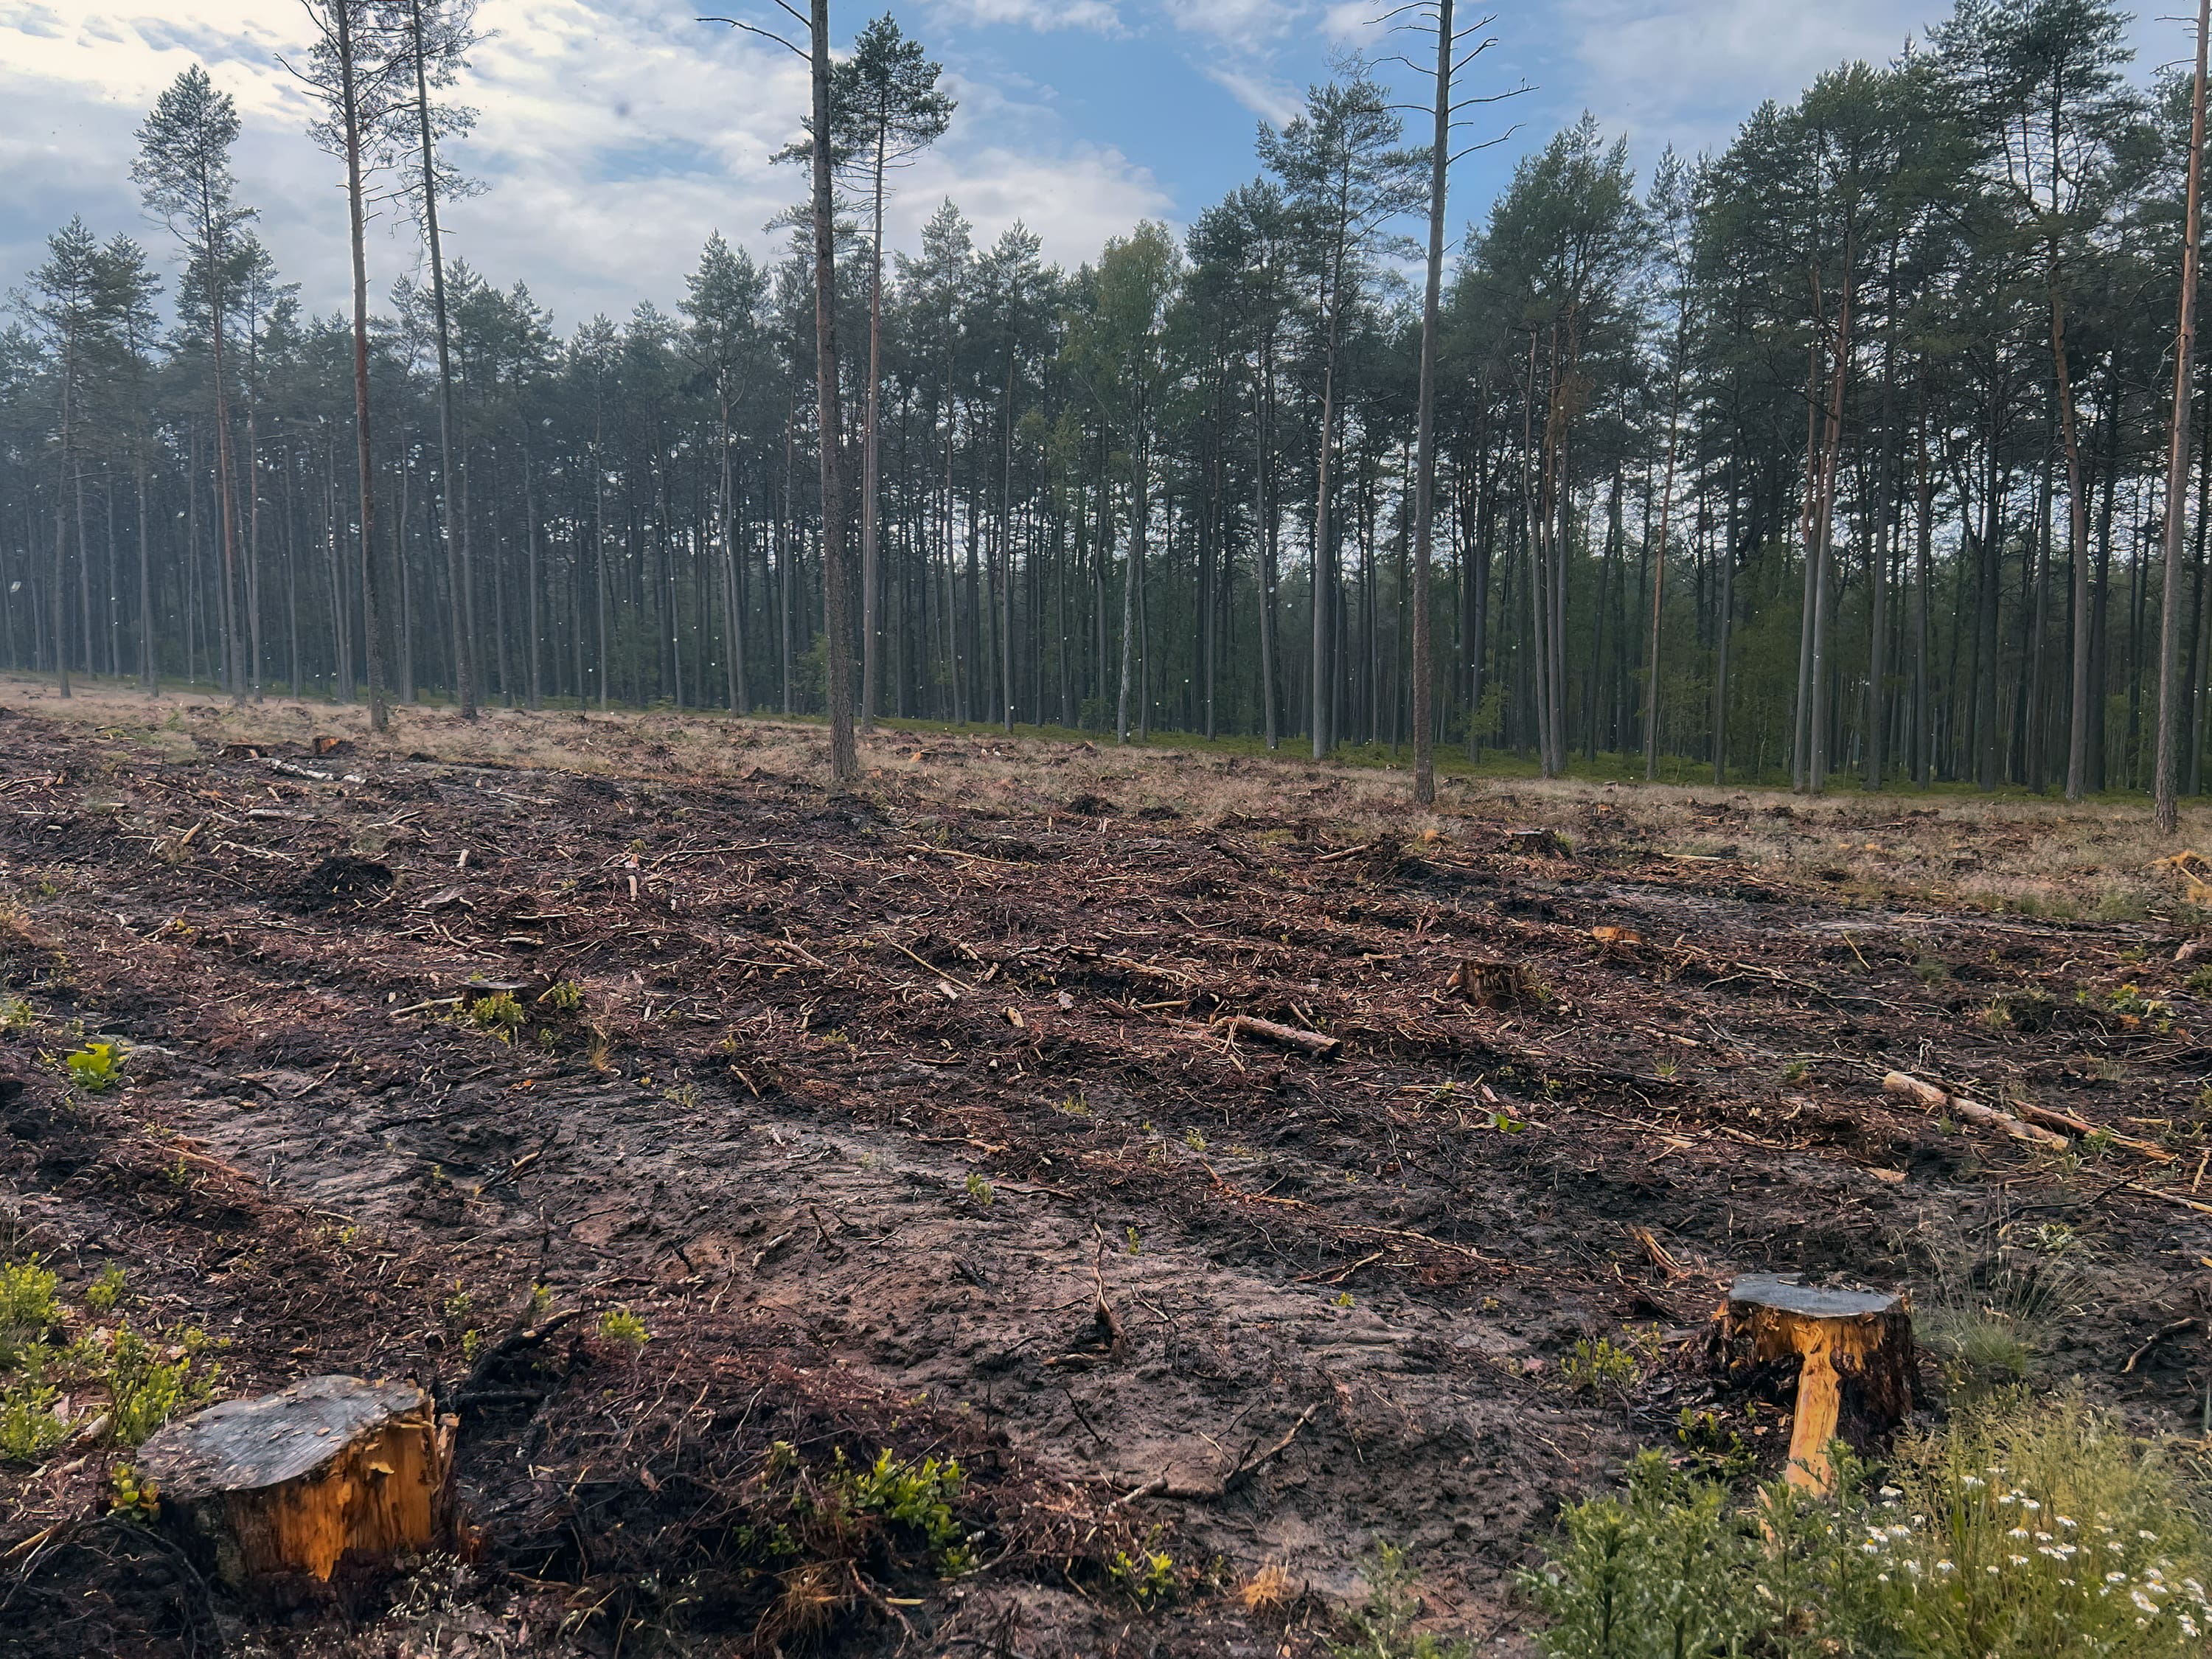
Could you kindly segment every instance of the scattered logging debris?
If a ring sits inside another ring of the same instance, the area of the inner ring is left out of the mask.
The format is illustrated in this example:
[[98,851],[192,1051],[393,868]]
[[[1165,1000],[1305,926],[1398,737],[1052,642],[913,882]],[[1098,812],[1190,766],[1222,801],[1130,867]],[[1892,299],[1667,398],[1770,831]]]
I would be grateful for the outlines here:
[[1787,1477],[1791,1483],[1826,1492],[1832,1474],[1826,1449],[1845,1425],[1861,1439],[1895,1426],[1911,1407],[1915,1358],[1909,1307],[1895,1294],[1813,1288],[1762,1273],[1737,1279],[1718,1315],[1729,1370],[1737,1372],[1798,1360],[1796,1397]]
[[1217,1024],[1232,1037],[1248,1036],[1288,1047],[1322,1060],[1333,1059],[1342,1050],[1341,1039],[1323,1034],[1249,1016],[1234,1015],[1221,1018]]
[[2057,1151],[2070,1150],[2072,1143],[2064,1136],[2028,1122],[2009,1112],[1977,1103],[1902,1073],[1890,1072],[1883,1079],[1883,1089],[1893,1096],[1917,1103],[1930,1112],[1945,1112],[1966,1121],[1995,1128],[2023,1143]]
[[159,1492],[161,1521],[188,1552],[228,1585],[240,1587],[301,1576],[326,1583],[341,1560],[362,1565],[444,1545],[453,1535],[453,1451],[456,1418],[438,1415],[428,1395],[413,1383],[325,1375],[305,1380],[271,1395],[222,1402],[155,1435],[141,1450],[141,1475]]
[[2085,1139],[2094,1136],[2157,1163],[2172,1162],[2174,1155],[2154,1144],[2120,1135],[2071,1114],[2030,1103],[2021,1103],[2012,1112],[1989,1107],[1938,1085],[1894,1071],[1885,1077],[1882,1085],[1888,1093],[1912,1101],[1932,1111],[1947,1111],[1967,1121],[2001,1129],[2015,1139],[2055,1150],[2069,1150],[2074,1143],[2068,1137]]

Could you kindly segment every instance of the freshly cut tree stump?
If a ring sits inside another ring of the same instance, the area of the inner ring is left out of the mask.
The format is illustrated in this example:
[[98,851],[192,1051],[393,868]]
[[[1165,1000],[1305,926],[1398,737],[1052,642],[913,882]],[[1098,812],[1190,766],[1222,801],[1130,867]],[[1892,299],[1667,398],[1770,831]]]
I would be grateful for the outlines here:
[[1916,1359],[1909,1310],[1901,1295],[1812,1288],[1769,1275],[1749,1275],[1736,1279],[1721,1311],[1729,1369],[1741,1370],[1798,1358],[1800,1364],[1787,1477],[1791,1483],[1826,1492],[1833,1476],[1826,1449],[1847,1421],[1855,1439],[1896,1425],[1911,1407]]
[[258,1399],[225,1401],[159,1432],[140,1451],[140,1474],[157,1488],[161,1522],[223,1581],[235,1587],[296,1574],[326,1582],[342,1559],[366,1563],[444,1544],[453,1531],[452,1475],[455,1416],[438,1417],[429,1396],[413,1384],[324,1375]]

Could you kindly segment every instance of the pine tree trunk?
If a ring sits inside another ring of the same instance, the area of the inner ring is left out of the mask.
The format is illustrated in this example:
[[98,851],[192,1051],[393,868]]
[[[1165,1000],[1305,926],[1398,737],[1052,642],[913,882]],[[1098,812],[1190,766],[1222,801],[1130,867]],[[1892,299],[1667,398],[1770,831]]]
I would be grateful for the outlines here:
[[2165,505],[2163,594],[2159,664],[2159,704],[2154,781],[2154,817],[2160,832],[2171,836],[2179,827],[2175,787],[2181,572],[2187,479],[2190,406],[2193,391],[2197,289],[2198,276],[2202,173],[2205,133],[2208,41],[2212,40],[2212,0],[2199,0],[2181,295],[2175,361],[2175,379]]
[[848,784],[859,774],[854,723],[850,609],[845,541],[846,520],[836,333],[831,147],[831,61],[829,33],[829,0],[811,0],[812,222],[815,287],[816,356],[821,479],[822,556],[823,565],[826,694],[831,732],[830,773],[834,784]]
[[1454,0],[1437,0],[1437,59],[1435,76],[1429,234],[1419,365],[1410,675],[1414,800],[1422,805],[1432,805],[1436,795],[1431,728],[1431,595],[1436,474],[1435,399],[1450,128]]
[[[346,211],[353,254],[353,416],[361,477],[362,621],[368,673],[368,723],[371,732],[383,732],[389,720],[384,701],[383,579],[376,568],[376,459],[370,435],[368,410],[368,253],[362,185],[361,100],[354,56],[352,8],[341,0],[331,9],[337,21],[341,122],[345,131]],[[226,572],[228,567],[230,529],[227,520],[223,529]]]

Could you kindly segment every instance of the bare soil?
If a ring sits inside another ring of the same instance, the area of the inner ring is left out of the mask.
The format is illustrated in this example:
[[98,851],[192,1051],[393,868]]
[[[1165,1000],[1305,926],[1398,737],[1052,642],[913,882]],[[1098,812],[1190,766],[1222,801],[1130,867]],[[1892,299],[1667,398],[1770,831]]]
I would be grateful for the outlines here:
[[[472,1653],[1318,1654],[1378,1540],[1408,1548],[1437,1627],[1527,1652],[1514,1572],[1540,1561],[1557,1513],[1697,1407],[1778,1465],[1789,1401],[1725,1388],[1708,1364],[1708,1320],[1735,1274],[1771,1270],[1942,1298],[2039,1240],[2066,1296],[2039,1358],[2150,1431],[2194,1431],[2207,1385],[2212,1212],[2184,1206],[2204,1174],[2212,1008],[2172,959],[2194,914],[2156,898],[2136,921],[2057,921],[1937,899],[1834,854],[1910,839],[2002,860],[2008,836],[2045,861],[2058,824],[1873,800],[1810,808],[1764,797],[1468,786],[1431,816],[1395,804],[1395,781],[1274,762],[886,733],[859,793],[827,790],[817,731],[726,727],[711,769],[647,719],[501,716],[512,759],[452,721],[412,715],[387,744],[321,710],[71,709],[12,695],[0,719],[0,986],[28,1008],[0,1047],[0,1158],[15,1254],[45,1254],[72,1299],[110,1261],[126,1268],[134,1318],[227,1336],[226,1387],[252,1393],[324,1370],[418,1377],[458,1411],[472,1558],[283,1608],[234,1603],[133,1527],[96,1522],[116,1449],[78,1445],[0,1475],[0,1652]],[[881,1453],[958,1457],[971,1571],[947,1577],[911,1527],[840,1523],[826,1494]],[[2066,1111],[2175,1153],[2166,1163],[2095,1144],[2057,1158],[1885,1097],[1889,1068]],[[51,1062],[81,1032],[127,1045],[124,1086],[88,1094]],[[1636,1380],[1577,1389],[1560,1362],[1601,1337],[1639,1354]],[[1228,1028],[1237,1015],[1336,1038],[1323,1057]],[[523,1012],[519,1030],[467,1017],[503,986]],[[634,1352],[598,1328],[622,1307],[653,1334]]]

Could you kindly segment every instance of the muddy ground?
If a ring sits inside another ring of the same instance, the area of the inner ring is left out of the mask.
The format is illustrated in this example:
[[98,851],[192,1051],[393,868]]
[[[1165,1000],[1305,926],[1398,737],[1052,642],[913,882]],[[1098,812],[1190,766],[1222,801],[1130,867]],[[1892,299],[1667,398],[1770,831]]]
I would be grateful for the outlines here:
[[[12,1255],[44,1255],[73,1304],[110,1262],[126,1271],[125,1316],[222,1338],[224,1390],[252,1393],[325,1370],[417,1377],[457,1411],[472,1558],[288,1608],[232,1602],[143,1533],[98,1515],[121,1448],[80,1440],[0,1474],[0,1649],[45,1652],[1169,1654],[1318,1654],[1379,1541],[1408,1550],[1433,1622],[1498,1654],[1530,1651],[1514,1573],[1540,1561],[1558,1511],[1702,1408],[1775,1468],[1789,1407],[1713,1375],[1705,1324],[1733,1275],[1775,1269],[2017,1312],[2046,1377],[2074,1377],[2144,1429],[2195,1432],[2211,1374],[2212,1212],[2180,1205],[2204,1176],[2212,1006],[2172,957],[2197,929],[2179,906],[2131,921],[2060,922],[1942,907],[1852,875],[1731,855],[1732,823],[1770,842],[1798,808],[1765,795],[1686,805],[1680,834],[1595,795],[1532,821],[1528,788],[1459,789],[1438,815],[1346,830],[1340,775],[1287,763],[1171,757],[1117,791],[1091,750],[1029,744],[1025,787],[967,787],[990,739],[885,737],[861,791],[829,792],[805,732],[745,774],[699,782],[638,723],[600,720],[589,770],[445,760],[434,720],[388,745],[267,740],[226,748],[214,709],[99,726],[11,696],[0,720],[0,990],[18,1000],[0,1045],[0,1158]],[[2097,1144],[2055,1156],[1885,1097],[1891,1067],[2069,1112],[2173,1156]],[[880,1454],[958,1458],[953,1534],[840,1512],[835,1496]],[[52,1057],[94,1036],[125,1045],[119,1086],[73,1087]],[[1817,834],[1895,837],[1915,810],[1878,800],[1822,817]],[[1578,1389],[1561,1362],[1601,1337],[1633,1357],[1635,1376]],[[1228,1031],[1237,1015],[1334,1038],[1333,1055]],[[1208,805],[1222,771],[1262,779],[1270,812]],[[641,1350],[600,1331],[620,1308],[652,1334]],[[1968,858],[2001,858],[2017,823],[1980,831]]]

